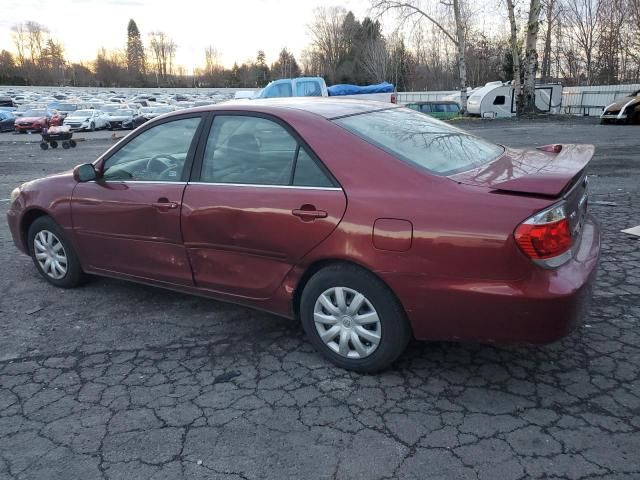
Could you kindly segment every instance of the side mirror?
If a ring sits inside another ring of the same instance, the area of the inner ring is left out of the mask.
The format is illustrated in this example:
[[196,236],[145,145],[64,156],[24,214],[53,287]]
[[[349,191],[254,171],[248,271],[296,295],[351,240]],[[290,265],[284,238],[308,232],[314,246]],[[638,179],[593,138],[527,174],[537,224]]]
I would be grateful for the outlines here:
[[93,164],[87,163],[89,164],[83,164],[76,166],[73,170],[73,177],[76,182],[88,182],[97,179],[97,174]]

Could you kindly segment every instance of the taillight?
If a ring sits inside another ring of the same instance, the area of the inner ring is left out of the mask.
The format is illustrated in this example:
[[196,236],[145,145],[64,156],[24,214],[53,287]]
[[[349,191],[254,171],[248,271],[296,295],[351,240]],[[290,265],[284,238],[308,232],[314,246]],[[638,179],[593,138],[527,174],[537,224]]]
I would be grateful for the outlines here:
[[396,104],[397,104],[397,95],[396,93],[392,93],[391,96],[391,103]]
[[526,220],[517,227],[514,233],[515,240],[519,247],[528,257],[544,266],[551,267],[559,266],[571,257],[572,236],[569,221],[566,215],[564,205],[557,205],[535,215]]

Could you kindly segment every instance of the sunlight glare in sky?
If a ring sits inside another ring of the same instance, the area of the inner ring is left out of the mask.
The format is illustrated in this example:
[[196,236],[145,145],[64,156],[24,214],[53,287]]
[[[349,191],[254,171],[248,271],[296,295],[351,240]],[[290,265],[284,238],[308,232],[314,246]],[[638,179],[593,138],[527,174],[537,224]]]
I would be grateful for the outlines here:
[[187,68],[187,72],[204,63],[204,48],[211,44],[219,51],[221,63],[228,67],[234,63],[254,59],[259,48],[265,51],[268,63],[274,62],[281,48],[285,46],[297,56],[308,44],[307,26],[313,17],[313,9],[317,6],[341,5],[353,11],[360,20],[369,13],[369,0],[224,0],[172,0],[3,0],[0,22],[0,49],[15,50],[11,34],[11,25],[31,19],[48,27],[54,37],[63,43],[67,59],[74,62],[95,60],[97,50],[103,46],[109,49],[123,49],[126,44],[127,23],[132,17],[136,22],[147,47],[149,31],[165,31],[178,45],[176,63]]

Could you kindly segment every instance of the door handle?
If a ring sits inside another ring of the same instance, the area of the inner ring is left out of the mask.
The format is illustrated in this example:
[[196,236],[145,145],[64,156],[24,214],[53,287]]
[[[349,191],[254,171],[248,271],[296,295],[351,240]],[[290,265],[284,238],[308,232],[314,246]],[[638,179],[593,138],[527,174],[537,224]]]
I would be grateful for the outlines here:
[[302,220],[307,221],[313,220],[317,218],[325,218],[329,215],[327,212],[322,210],[318,210],[312,205],[303,205],[300,209],[296,209],[292,210],[292,214],[301,218]]
[[177,202],[171,202],[167,200],[169,199],[164,198],[160,198],[157,202],[153,202],[151,205],[155,208],[161,211],[167,211],[171,209],[175,209],[179,207]]

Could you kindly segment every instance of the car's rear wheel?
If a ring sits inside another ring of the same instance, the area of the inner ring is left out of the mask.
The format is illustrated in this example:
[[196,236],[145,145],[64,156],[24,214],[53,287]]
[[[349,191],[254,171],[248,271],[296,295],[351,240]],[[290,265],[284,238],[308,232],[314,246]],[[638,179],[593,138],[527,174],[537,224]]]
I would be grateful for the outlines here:
[[410,338],[411,331],[403,310],[395,296],[381,280],[369,272],[357,266],[337,264],[320,270],[307,283],[301,296],[300,313],[303,327],[312,344],[329,360],[340,367],[361,372],[373,372],[386,368],[401,354]]
[[43,216],[36,219],[31,225],[28,232],[28,245],[34,264],[42,276],[50,283],[58,287],[67,288],[72,288],[80,284],[85,278],[76,254],[61,228],[48,216]]

